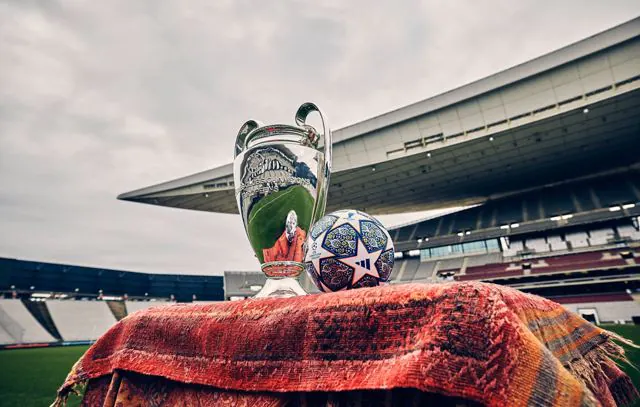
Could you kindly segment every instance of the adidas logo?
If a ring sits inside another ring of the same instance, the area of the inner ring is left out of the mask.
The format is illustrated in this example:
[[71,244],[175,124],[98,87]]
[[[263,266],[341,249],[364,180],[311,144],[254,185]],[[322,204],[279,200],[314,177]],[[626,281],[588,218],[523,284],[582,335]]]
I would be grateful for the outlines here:
[[370,259],[366,259],[364,260],[356,261],[355,264],[359,266],[368,269],[366,270],[370,270]]

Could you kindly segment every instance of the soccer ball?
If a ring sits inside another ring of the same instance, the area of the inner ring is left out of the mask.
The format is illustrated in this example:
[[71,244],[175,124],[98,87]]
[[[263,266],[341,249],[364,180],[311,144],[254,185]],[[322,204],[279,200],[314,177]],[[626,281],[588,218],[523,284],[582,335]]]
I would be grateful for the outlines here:
[[326,292],[338,291],[355,288],[376,286],[385,283],[389,280],[394,264],[394,248],[392,240],[387,230],[379,221],[365,213],[355,210],[341,210],[326,215],[313,225],[306,241],[307,251],[305,258],[305,267],[309,275],[320,290]]

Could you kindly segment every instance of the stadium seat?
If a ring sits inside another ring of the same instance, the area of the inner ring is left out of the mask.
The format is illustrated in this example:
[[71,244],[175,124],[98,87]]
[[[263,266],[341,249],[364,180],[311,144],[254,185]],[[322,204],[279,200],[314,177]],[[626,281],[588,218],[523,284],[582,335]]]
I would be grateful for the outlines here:
[[550,248],[544,238],[536,238],[532,239],[527,239],[525,244],[528,249],[537,252],[537,253],[546,252],[550,251]]
[[640,231],[636,230],[634,226],[630,225],[624,225],[622,226],[618,226],[617,229],[620,236],[620,237],[624,238],[628,238],[634,240],[640,240]]
[[589,245],[587,232],[573,232],[575,233],[570,233],[566,235],[566,241],[570,243],[572,248],[581,248],[590,246]]
[[5,343],[20,344],[52,342],[57,340],[49,334],[31,314],[20,300],[14,299],[0,299],[0,326],[3,332],[10,336],[3,339],[0,331],[0,343],[4,340],[10,341]]
[[508,248],[507,248],[503,250],[504,256],[511,257],[511,256],[515,256],[521,251],[524,249],[524,242],[520,240],[511,240]]
[[590,234],[589,242],[591,246],[595,246],[606,245],[609,241],[615,237],[614,232],[611,228],[602,229],[592,230],[588,233]]
[[117,321],[105,301],[82,301],[48,300],[46,303],[52,318],[63,340],[68,341],[79,341],[96,340]]
[[549,236],[548,235],[547,240],[552,251],[556,251],[567,250],[567,243],[559,236]]

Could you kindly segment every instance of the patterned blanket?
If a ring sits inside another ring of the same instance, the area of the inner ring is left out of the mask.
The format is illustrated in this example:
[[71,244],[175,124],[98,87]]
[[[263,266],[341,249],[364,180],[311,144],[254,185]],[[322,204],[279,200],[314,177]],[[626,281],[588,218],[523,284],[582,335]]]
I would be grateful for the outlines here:
[[636,388],[612,359],[624,359],[623,349],[612,340],[625,341],[591,324],[552,301],[496,285],[479,283],[452,283],[434,285],[412,284],[381,287],[284,299],[271,298],[201,305],[172,305],[137,312],[123,319],[99,339],[76,364],[59,391],[55,405],[62,405],[75,385],[90,383],[88,395],[102,394],[102,402],[114,380],[138,375],[155,376],[154,382],[168,382],[185,392],[197,385],[201,405],[217,405],[201,402],[205,397],[242,397],[267,403],[251,402],[252,406],[283,405],[291,401],[291,394],[357,394],[386,390],[408,390],[458,398],[491,406],[611,406],[629,403],[637,397]]

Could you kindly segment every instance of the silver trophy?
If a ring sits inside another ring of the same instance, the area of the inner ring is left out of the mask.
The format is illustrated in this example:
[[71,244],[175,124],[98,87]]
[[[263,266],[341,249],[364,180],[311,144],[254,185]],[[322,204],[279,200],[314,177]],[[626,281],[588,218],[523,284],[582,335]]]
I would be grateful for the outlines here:
[[[304,243],[311,226],[324,215],[331,168],[332,137],[326,122],[326,117],[314,103],[304,103],[298,110],[295,116],[296,125],[265,125],[253,120],[247,121],[239,130],[235,144],[234,177],[236,198],[248,238],[267,278],[266,283],[256,297],[278,296],[285,297],[307,294],[296,279],[304,270],[303,264],[306,248]],[[323,150],[319,148],[320,136],[316,129],[306,123],[307,115],[317,111],[322,121]]]

